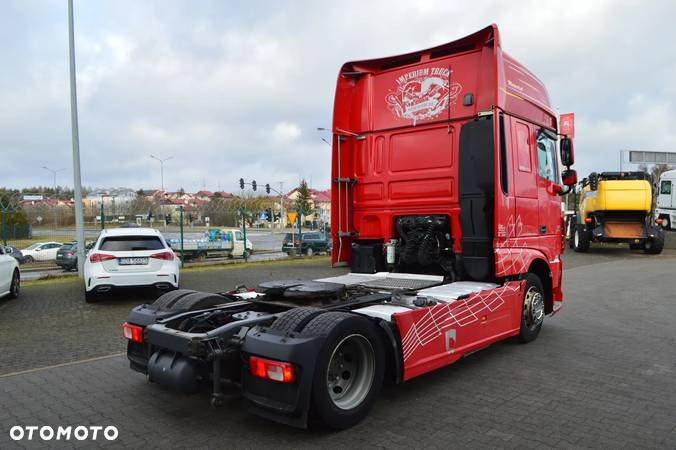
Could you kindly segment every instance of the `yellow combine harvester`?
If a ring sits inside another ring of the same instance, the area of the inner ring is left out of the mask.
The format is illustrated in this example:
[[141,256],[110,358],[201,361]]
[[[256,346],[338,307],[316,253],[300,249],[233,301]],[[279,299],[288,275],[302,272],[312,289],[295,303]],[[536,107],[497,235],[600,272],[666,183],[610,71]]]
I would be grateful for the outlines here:
[[643,172],[604,172],[600,174],[594,173],[580,182],[581,191],[578,211],[572,216],[569,228],[569,245],[577,252],[587,252],[591,242],[601,242],[628,243],[631,249],[643,249],[646,253],[657,254],[662,251],[664,244],[664,231],[653,222],[652,205],[652,189],[650,176]]

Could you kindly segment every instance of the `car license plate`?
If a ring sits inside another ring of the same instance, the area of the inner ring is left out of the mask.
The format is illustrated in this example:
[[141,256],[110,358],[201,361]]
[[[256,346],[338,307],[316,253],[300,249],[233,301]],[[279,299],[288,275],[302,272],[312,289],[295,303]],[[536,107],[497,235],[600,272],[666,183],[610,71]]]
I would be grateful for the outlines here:
[[147,265],[150,258],[146,257],[125,257],[123,258],[119,258],[118,260],[118,264],[121,265]]

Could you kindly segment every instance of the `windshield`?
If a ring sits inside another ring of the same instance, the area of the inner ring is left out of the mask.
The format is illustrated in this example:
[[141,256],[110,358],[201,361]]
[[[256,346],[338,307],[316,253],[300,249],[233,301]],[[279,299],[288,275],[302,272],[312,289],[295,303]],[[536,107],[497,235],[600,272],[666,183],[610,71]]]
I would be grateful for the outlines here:
[[116,236],[104,238],[100,245],[99,249],[105,251],[125,251],[148,250],[157,250],[165,248],[158,236]]
[[39,247],[40,247],[41,244],[32,244],[31,246],[27,247],[27,250],[33,250]]

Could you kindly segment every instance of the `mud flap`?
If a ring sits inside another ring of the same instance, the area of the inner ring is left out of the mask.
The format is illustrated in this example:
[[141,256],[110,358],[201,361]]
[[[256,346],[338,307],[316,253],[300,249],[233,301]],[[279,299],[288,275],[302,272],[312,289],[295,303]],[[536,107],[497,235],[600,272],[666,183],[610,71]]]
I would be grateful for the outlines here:
[[[323,336],[302,336],[296,333],[285,333],[261,327],[254,327],[246,336],[242,349],[244,360],[242,371],[242,392],[246,402],[246,408],[252,413],[270,420],[301,428],[307,428],[313,379],[315,370],[317,356],[324,340]],[[279,361],[289,362],[294,365],[295,379],[292,383],[279,383],[254,377],[249,372],[248,358],[250,354]]]

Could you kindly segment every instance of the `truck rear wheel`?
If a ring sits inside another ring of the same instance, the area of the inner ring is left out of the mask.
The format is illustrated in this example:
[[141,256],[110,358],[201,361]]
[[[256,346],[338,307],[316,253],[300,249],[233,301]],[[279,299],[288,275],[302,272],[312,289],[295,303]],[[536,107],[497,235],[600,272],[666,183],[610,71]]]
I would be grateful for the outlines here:
[[536,339],[542,327],[545,314],[545,300],[544,291],[540,277],[530,273],[525,276],[526,283],[522,305],[522,314],[519,338],[524,343],[530,342]]
[[583,229],[582,225],[576,225],[574,230],[573,237],[573,248],[575,252],[583,253],[589,250],[590,242],[589,233]]
[[299,308],[294,308],[282,314],[270,325],[270,329],[288,332],[301,331],[309,321],[323,312],[323,311],[317,308],[309,307],[297,307]]
[[151,304],[149,308],[158,311],[166,311],[171,310],[174,304],[179,300],[184,297],[197,291],[185,289],[178,289],[163,294],[153,303]]
[[383,345],[372,324],[368,319],[348,313],[329,312],[313,318],[303,330],[303,335],[322,335],[327,336],[318,356],[312,391],[312,402],[313,410],[323,422],[333,429],[346,429],[360,422],[369,412],[382,385],[385,365]]
[[174,303],[171,309],[179,311],[187,311],[210,308],[223,303],[228,302],[226,298],[218,294],[203,292],[192,292],[185,296],[184,296]]
[[659,254],[662,252],[664,245],[664,235],[661,231],[656,233],[655,237],[645,241],[643,249],[646,254]]

